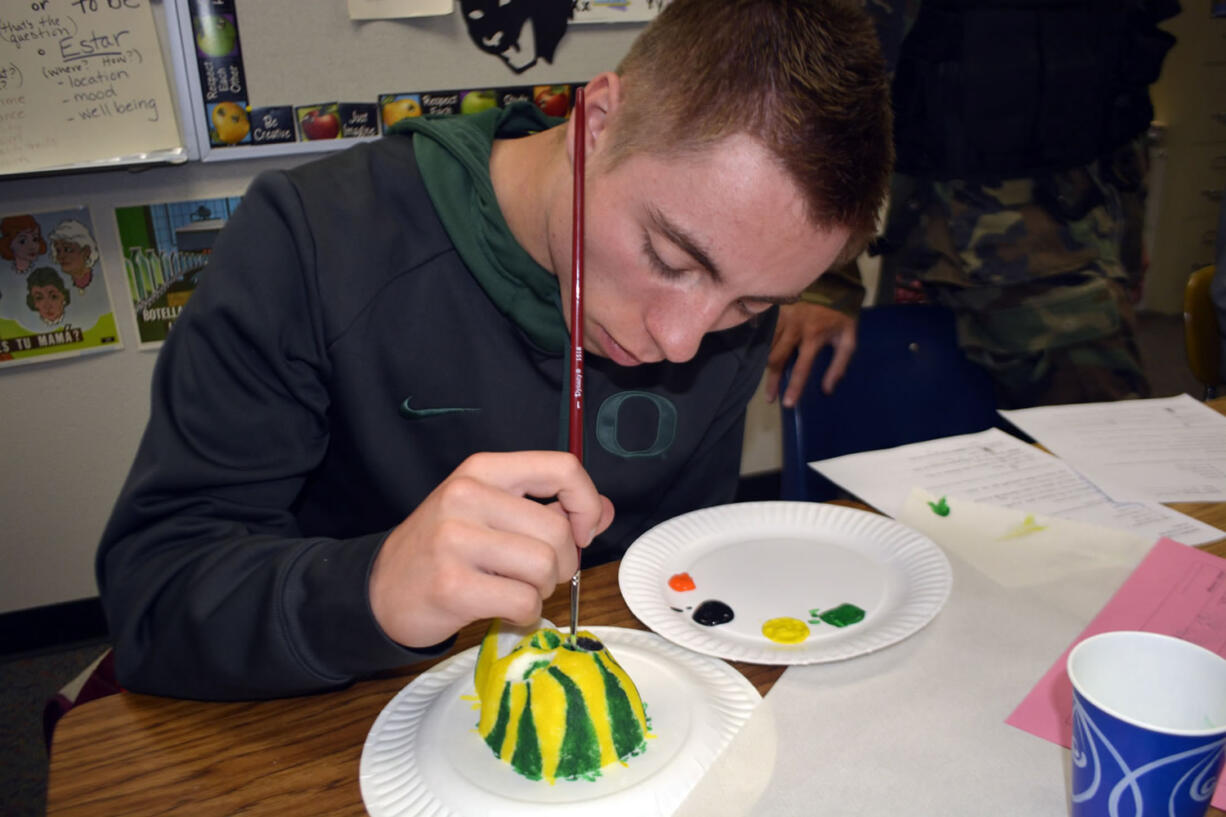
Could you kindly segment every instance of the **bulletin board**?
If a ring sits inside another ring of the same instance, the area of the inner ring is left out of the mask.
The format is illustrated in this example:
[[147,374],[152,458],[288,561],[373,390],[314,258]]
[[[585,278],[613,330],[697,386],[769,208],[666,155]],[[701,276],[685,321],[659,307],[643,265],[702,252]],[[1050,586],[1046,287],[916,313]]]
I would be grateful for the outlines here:
[[0,0],[0,176],[16,175],[114,165],[185,160],[187,156],[176,115],[176,100],[163,56],[164,41],[170,38],[155,17],[152,0]]
[[[168,0],[175,8],[188,97],[187,131],[193,156],[208,161],[334,150],[362,139],[377,138],[396,116],[469,112],[491,104],[530,98],[554,114],[561,99],[571,99],[574,88],[602,71],[614,69],[643,25],[666,5],[668,0],[491,0],[487,2],[423,0],[245,0]],[[507,34],[493,30],[496,15],[523,13],[532,12],[563,17],[563,34],[551,44],[548,26],[516,26],[519,48],[496,55],[498,40]],[[365,19],[351,15],[351,7],[365,2],[376,8],[430,6],[421,16]],[[483,17],[486,28],[475,32],[472,23]]]

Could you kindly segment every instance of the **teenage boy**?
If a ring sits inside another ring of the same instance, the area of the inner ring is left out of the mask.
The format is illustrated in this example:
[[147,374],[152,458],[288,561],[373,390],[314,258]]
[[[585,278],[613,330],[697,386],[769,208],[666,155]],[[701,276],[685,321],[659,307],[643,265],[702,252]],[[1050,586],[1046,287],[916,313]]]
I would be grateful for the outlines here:
[[857,6],[826,0],[674,0],[636,41],[617,72],[597,75],[586,88],[585,462],[565,453],[574,127],[521,105],[467,117],[407,120],[406,131],[290,171],[259,176],[216,243],[208,270],[160,353],[148,429],[101,545],[97,573],[114,640],[119,681],[131,690],[200,698],[243,698],[304,693],[442,653],[459,627],[490,616],[531,624],[545,599],[576,569],[575,546],[588,547],[585,565],[619,557],[646,528],[680,513],[732,500],[738,476],[745,406],[761,381],[777,304],[792,302],[828,266],[855,256],[872,236],[891,168],[889,90],[872,25]]

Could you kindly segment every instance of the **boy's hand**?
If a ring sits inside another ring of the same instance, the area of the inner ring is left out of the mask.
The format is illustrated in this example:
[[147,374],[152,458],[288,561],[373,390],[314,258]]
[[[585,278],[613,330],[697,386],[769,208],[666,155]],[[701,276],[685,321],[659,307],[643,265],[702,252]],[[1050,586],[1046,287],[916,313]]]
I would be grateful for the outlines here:
[[[542,603],[560,583],[569,581],[578,566],[576,546],[585,547],[613,521],[613,504],[597,490],[578,459],[566,452],[479,453],[468,458],[407,518],[389,534],[375,560],[369,582],[370,603],[375,618],[388,636],[405,647],[426,647],[442,641],[473,620],[498,617],[525,626],[539,618]],[[545,505],[532,498],[557,498]]]

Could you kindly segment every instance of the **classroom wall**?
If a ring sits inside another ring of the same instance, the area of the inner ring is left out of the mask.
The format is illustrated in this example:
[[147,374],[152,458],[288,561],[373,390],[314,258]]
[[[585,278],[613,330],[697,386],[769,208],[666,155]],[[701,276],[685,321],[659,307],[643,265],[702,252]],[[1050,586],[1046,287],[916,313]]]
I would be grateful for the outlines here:
[[0,182],[2,208],[36,212],[88,205],[103,260],[103,268],[125,349],[76,358],[0,369],[0,515],[0,613],[96,596],[92,553],[132,458],[148,415],[149,384],[157,352],[138,350],[112,211],[117,206],[241,194],[252,175],[266,168],[289,166],[304,159],[283,158],[153,168],[140,172],[114,171]]
[[[308,159],[284,157],[155,168],[140,172],[120,171],[0,182],[0,203],[36,213],[81,205],[90,207],[103,259],[103,269],[125,345],[124,350],[0,370],[0,486],[0,614],[96,596],[93,564],[95,546],[132,459],[148,416],[149,386],[157,351],[136,349],[134,320],[128,301],[113,213],[114,206],[240,195],[256,172],[275,167],[288,167]],[[778,409],[758,397],[749,415],[743,471],[750,474],[780,468]]]

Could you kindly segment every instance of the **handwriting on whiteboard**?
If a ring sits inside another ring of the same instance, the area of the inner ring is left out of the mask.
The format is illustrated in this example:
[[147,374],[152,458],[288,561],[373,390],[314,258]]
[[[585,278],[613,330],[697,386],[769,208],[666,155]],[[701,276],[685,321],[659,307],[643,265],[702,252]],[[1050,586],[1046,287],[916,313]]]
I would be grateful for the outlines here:
[[153,17],[145,0],[0,0],[0,173],[26,172],[66,165],[95,162],[178,148],[180,140]]

